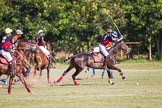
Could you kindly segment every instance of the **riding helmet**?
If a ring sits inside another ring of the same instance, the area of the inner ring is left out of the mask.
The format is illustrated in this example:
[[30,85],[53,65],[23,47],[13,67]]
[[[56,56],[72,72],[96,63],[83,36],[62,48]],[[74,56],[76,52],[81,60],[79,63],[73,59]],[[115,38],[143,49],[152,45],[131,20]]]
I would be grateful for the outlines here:
[[112,31],[111,33],[113,37],[117,38],[118,36],[117,37],[117,32],[116,31]]

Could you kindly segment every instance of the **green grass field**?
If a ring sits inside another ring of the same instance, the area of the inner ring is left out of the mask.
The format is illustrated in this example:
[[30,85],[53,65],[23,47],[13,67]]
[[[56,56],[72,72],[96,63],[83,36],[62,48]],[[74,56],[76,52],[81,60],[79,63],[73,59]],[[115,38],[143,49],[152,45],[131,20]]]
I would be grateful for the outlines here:
[[[46,72],[44,69],[43,77],[41,81],[38,80],[38,76],[33,78],[32,72],[30,76],[30,80],[27,80],[33,93],[34,94],[28,94],[25,89],[21,83],[17,83],[13,85],[12,91],[12,95],[7,95],[7,85],[0,84],[1,88],[0,89],[0,108],[161,108],[162,106],[162,62],[145,62],[139,63],[122,62],[116,65],[121,68],[125,74],[127,80],[123,81],[117,72],[113,71],[115,77],[114,79],[115,85],[112,86],[108,84],[107,79],[107,74],[105,73],[104,79],[101,79],[101,70],[97,70],[96,74],[92,79],[91,76],[92,72],[85,73],[84,71],[78,75],[77,79],[78,79],[80,86],[74,86],[70,76],[74,73],[74,70],[70,71],[67,75],[59,85],[60,86],[52,86],[47,84],[46,76]],[[51,70],[51,80],[52,82],[58,78],[67,67],[69,65],[60,64],[55,66],[58,68]],[[7,76],[3,76],[4,78]]]

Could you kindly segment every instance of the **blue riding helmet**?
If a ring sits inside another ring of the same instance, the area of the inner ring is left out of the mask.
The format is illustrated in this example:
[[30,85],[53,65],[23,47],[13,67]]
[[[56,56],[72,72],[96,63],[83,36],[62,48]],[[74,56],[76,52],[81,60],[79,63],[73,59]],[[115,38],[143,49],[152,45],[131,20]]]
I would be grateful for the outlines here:
[[117,37],[117,32],[116,31],[112,31],[111,33],[113,37],[117,38],[118,36]]

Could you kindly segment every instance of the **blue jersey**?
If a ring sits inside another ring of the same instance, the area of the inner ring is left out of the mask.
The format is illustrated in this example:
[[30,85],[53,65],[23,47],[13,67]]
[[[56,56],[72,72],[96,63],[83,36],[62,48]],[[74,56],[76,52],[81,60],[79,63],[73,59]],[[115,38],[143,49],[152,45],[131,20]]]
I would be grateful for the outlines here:
[[43,40],[44,42],[44,37],[42,36],[38,36],[36,39],[37,44],[40,46],[44,46]]

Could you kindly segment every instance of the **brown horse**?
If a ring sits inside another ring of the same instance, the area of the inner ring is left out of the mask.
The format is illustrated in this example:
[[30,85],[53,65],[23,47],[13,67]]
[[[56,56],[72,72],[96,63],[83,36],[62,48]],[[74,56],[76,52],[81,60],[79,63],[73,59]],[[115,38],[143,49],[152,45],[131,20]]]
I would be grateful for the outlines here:
[[[32,54],[30,54],[30,63],[33,64],[35,63],[36,64],[34,70],[34,77],[36,74],[38,69],[40,71],[39,78],[40,80],[42,76],[42,71],[43,69],[47,69],[47,77],[48,83],[51,83],[50,78],[49,71],[50,73],[50,65],[49,60],[45,54],[39,49],[39,48],[38,46]],[[33,39],[34,40],[29,40],[28,42],[33,44],[37,44],[35,40]],[[45,43],[48,50],[50,51],[51,47],[50,49],[50,44],[49,43]],[[52,54],[51,57],[52,59]]]
[[31,91],[27,84],[26,83],[23,76],[25,76],[26,75],[25,70],[27,65],[26,58],[22,55],[24,55],[24,51],[23,51],[24,49],[29,50],[31,47],[23,43],[21,43],[17,46],[20,46],[16,48],[13,54],[13,59],[14,57],[13,62],[13,73],[14,71],[15,75],[11,76],[10,77],[8,71],[8,63],[4,58],[3,61],[1,59],[0,66],[0,76],[3,74],[8,75],[9,77],[9,83],[8,90],[8,94],[11,94],[12,83],[15,76],[16,75],[21,81],[25,87],[29,94],[30,92],[31,94]]
[[34,75],[36,75],[36,70],[39,70],[40,72],[39,77],[40,75],[40,79],[42,76],[42,71],[43,69],[47,69],[47,79],[49,84],[50,82],[50,78],[49,74],[50,70],[50,66],[49,61],[46,55],[40,51],[37,51],[35,54],[35,63],[36,63],[34,71]]
[[[71,59],[70,60],[70,65],[64,72],[60,78],[56,81],[54,81],[54,85],[55,84],[57,85],[63,78],[71,69],[75,68],[76,70],[74,74],[72,76],[73,81],[76,86],[78,85],[78,83],[76,79],[76,77],[84,68],[86,66],[96,69],[104,69],[103,66],[103,62],[97,63],[95,62],[93,57],[91,53],[80,53],[78,54],[77,54],[73,56],[68,58],[67,60]],[[108,66],[107,64],[108,69],[117,70],[118,70],[123,79],[125,79],[125,77],[122,71],[118,68],[114,66],[115,64],[115,56],[117,56],[117,53],[119,49],[123,50],[125,54],[128,54],[129,53],[129,49],[127,45],[122,41],[120,41],[112,47],[109,51],[111,57],[108,62]],[[109,81],[112,85],[113,83],[110,76],[110,71],[107,71],[109,79]]]

